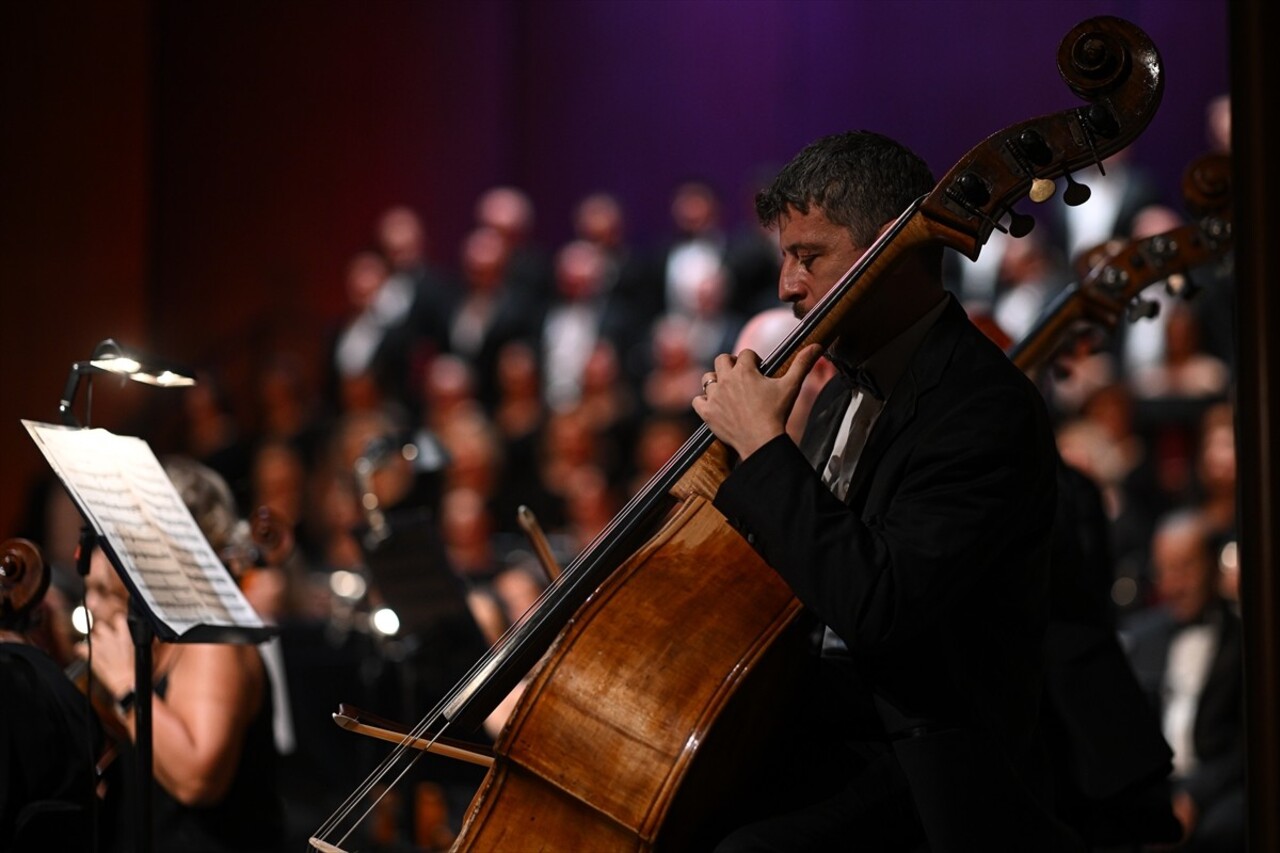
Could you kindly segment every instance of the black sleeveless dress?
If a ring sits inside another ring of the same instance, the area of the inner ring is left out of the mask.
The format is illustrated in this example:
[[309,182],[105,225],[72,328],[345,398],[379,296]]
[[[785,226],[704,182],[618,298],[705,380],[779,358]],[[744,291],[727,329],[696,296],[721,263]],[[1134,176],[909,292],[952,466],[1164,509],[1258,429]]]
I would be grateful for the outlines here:
[[[238,766],[230,787],[220,802],[210,806],[190,806],[177,801],[157,783],[154,787],[152,840],[155,853],[277,853],[285,848],[285,828],[283,804],[277,786],[278,757],[272,731],[273,710],[270,685],[264,682],[263,701],[246,732]],[[120,851],[132,850],[136,830],[135,803],[116,803],[116,835],[109,849]],[[131,750],[121,770],[130,801],[134,797],[136,757]],[[157,679],[152,690],[163,699],[168,687],[166,674]]]

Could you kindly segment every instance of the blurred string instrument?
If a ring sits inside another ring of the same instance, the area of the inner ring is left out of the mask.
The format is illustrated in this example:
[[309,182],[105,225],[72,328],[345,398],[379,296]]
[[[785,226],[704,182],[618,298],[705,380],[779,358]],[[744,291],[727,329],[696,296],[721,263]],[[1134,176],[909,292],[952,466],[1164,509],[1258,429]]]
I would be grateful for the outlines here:
[[0,616],[8,622],[33,609],[43,598],[49,586],[51,576],[37,544],[23,538],[11,538],[0,544]]
[[218,555],[242,588],[247,590],[255,581],[255,571],[281,568],[293,554],[296,542],[291,523],[277,511],[266,505],[259,507],[241,522],[243,534],[234,536],[232,543],[222,549]]
[[[602,850],[702,849],[748,818],[738,806],[759,778],[761,760],[770,750],[787,749],[786,701],[808,644],[801,606],[786,585],[710,503],[730,467],[729,451],[704,425],[570,564],[529,611],[355,791],[310,839],[314,850],[339,851],[389,785],[406,773],[422,748],[449,733],[470,733],[527,676],[528,682],[494,748],[493,759],[454,845],[455,850],[531,849]],[[1034,226],[1034,218],[1011,209],[1023,196],[1040,203],[1053,195],[1058,177],[1066,177],[1065,201],[1081,204],[1090,193],[1070,175],[1124,148],[1148,125],[1163,95],[1163,78],[1156,48],[1142,31],[1117,17],[1095,17],[1070,30],[1057,52],[1062,80],[1087,104],[1018,124],[993,135],[962,158],[931,191],[908,208],[761,365],[769,376],[785,372],[799,349],[814,342],[829,347],[850,317],[899,263],[947,246],[975,259],[995,228],[1022,237]]]
[[291,524],[276,511],[266,506],[261,506],[248,517],[249,535],[254,547],[246,556],[250,557],[249,565],[261,568],[281,566],[292,555],[295,545],[295,540]]
[[[32,610],[40,604],[50,584],[51,574],[38,545],[24,538],[12,538],[0,543],[0,613],[6,622]],[[75,658],[63,670],[82,692],[86,692],[94,711],[99,717],[109,737],[94,763],[96,778],[100,779],[117,754],[119,739],[127,737],[127,731],[114,712],[114,699],[101,688],[92,684],[85,661]]]
[[1009,357],[1025,372],[1033,375],[1064,352],[1080,344],[1095,349],[1099,330],[1113,330],[1125,317],[1130,321],[1154,317],[1160,304],[1141,295],[1146,288],[1163,281],[1170,295],[1191,299],[1199,290],[1190,272],[1225,257],[1233,245],[1230,156],[1214,152],[1192,162],[1184,172],[1182,186],[1186,206],[1193,220],[1175,229],[1141,239],[1106,242],[1082,254],[1075,263],[1080,280],[1066,289],[1047,307],[1031,331],[1009,350]]

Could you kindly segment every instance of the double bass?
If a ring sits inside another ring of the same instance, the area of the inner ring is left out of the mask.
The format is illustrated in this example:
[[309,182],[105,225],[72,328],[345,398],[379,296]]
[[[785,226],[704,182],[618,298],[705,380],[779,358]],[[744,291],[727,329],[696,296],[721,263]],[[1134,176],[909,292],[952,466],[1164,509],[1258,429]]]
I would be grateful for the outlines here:
[[[525,678],[528,682],[493,750],[493,761],[469,809],[453,850],[640,850],[704,848],[747,818],[736,810],[766,751],[785,747],[785,702],[795,661],[808,652],[808,627],[790,590],[710,503],[731,464],[730,452],[703,426],[563,572],[531,609],[310,839],[313,849],[338,852],[389,782],[406,773],[418,749],[449,733],[473,729]],[[907,209],[762,364],[767,375],[784,373],[798,351],[813,342],[828,347],[890,269],[921,247],[943,244],[975,260],[993,229],[1024,237],[1035,220],[1011,209],[1025,194],[1040,202],[1053,196],[1056,177],[1068,177],[1067,201],[1084,201],[1089,192],[1069,175],[1126,147],[1148,124],[1163,94],[1159,56],[1146,34],[1114,16],[1084,20],[1067,34],[1058,51],[1058,70],[1069,88],[1088,104],[1011,126],[970,151],[929,193]]]

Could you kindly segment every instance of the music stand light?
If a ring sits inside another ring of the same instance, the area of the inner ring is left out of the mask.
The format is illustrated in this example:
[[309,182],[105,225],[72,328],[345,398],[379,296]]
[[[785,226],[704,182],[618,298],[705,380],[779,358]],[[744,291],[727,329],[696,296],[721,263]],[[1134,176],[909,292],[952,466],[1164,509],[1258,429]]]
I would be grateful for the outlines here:
[[96,346],[89,360],[73,362],[59,405],[59,413],[64,425],[74,427],[82,426],[73,411],[73,403],[83,376],[91,377],[97,373],[115,373],[127,379],[158,387],[189,387],[197,384],[192,372],[182,367],[134,352],[109,338],[102,341]]

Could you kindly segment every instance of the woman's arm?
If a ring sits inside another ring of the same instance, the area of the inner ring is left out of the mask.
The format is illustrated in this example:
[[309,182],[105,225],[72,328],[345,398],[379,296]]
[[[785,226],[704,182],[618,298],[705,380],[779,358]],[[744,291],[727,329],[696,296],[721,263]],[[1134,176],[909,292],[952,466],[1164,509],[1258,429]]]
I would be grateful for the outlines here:
[[[265,687],[265,670],[255,646],[228,644],[157,645],[172,662],[165,697],[152,697],[152,753],[155,778],[172,797],[187,805],[207,805],[217,802],[227,791],[238,767],[245,731],[261,703]],[[134,652],[123,613],[114,618],[100,620],[93,628],[93,667],[96,678],[118,699],[134,690]],[[136,741],[137,705],[145,698],[137,695],[130,707],[116,711],[132,738]]]

